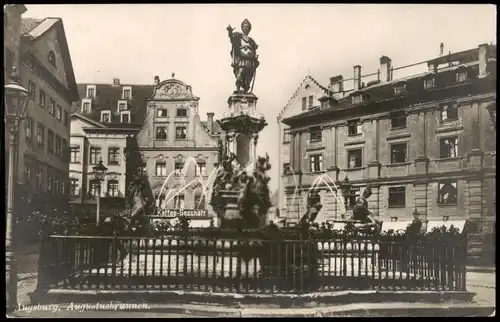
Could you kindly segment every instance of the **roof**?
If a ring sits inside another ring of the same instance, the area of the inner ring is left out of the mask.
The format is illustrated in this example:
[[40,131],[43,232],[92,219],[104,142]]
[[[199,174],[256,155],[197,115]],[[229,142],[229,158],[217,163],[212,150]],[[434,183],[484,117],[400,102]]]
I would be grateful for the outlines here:
[[[223,132],[219,124],[219,123],[214,120],[212,123],[212,128],[213,126],[211,133],[215,135],[215,134],[219,134]],[[208,121],[201,121],[201,123],[208,131]]]
[[44,19],[30,18],[22,18],[21,29],[21,33],[24,38],[32,42],[36,42],[48,31],[53,28],[57,28],[57,34],[59,46],[63,58],[68,86],[72,101],[78,101],[78,94],[77,85],[74,72],[65,31],[62,19],[55,17],[49,17]]
[[[101,124],[101,111],[108,110],[112,112],[111,122],[106,124],[105,126],[114,127],[127,127],[142,126],[147,110],[147,102],[153,92],[154,85],[132,85],[124,84],[117,86],[110,84],[78,84],[78,89],[80,97],[84,98],[86,95],[87,85],[95,85],[96,89],[95,98],[92,102],[91,112],[88,114],[84,114],[85,117]],[[116,113],[118,106],[118,101],[122,99],[122,86],[132,86],[132,99],[128,101],[128,110],[130,110],[131,119],[129,124],[121,123],[119,118]],[[72,113],[81,114],[81,100],[72,106]]]
[[299,92],[305,82],[308,80],[312,81],[313,83],[325,92],[325,94],[329,94],[330,92],[327,88],[323,86],[318,82],[311,76],[307,75],[302,81],[295,91],[279,114],[278,115],[278,119],[280,119],[286,110],[289,105],[295,98]]
[[[321,115],[331,113],[332,111],[345,110],[357,105],[352,105],[351,96],[354,94],[362,94],[369,99],[359,105],[364,105],[372,103],[378,103],[386,101],[390,101],[398,99],[400,97],[394,96],[393,87],[396,84],[404,82],[406,84],[408,91],[416,93],[422,89],[422,79],[433,74],[439,77],[447,78],[451,77],[449,73],[454,74],[457,68],[461,67],[470,68],[476,74],[478,71],[479,60],[463,63],[457,66],[449,66],[437,70],[437,75],[431,72],[427,72],[416,74],[407,77],[391,80],[393,81],[380,83],[365,87],[352,93],[348,96],[341,99],[335,104],[326,109],[317,109],[309,110],[297,115],[292,116],[281,121],[286,124],[295,121],[302,120],[314,115]],[[496,64],[496,59],[488,58],[488,64]],[[490,52],[496,52],[496,45],[494,46],[490,46]],[[465,51],[460,53],[470,55],[470,51]],[[477,54],[478,49],[475,49]]]

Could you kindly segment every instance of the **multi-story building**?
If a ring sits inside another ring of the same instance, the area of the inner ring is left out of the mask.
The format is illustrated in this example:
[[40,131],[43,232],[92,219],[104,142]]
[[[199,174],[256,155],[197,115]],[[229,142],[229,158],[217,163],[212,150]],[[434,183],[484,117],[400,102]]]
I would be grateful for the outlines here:
[[[161,82],[156,76],[153,85],[138,85],[120,84],[120,79],[114,79],[113,84],[78,84],[81,100],[75,105],[71,123],[71,151],[70,190],[75,211],[81,215],[93,216],[96,209],[96,196],[99,182],[94,180],[92,167],[102,160],[108,170],[101,189],[101,205],[103,212],[123,210],[124,200],[131,172],[138,171],[138,166],[145,170],[157,200],[158,207],[164,209],[154,215],[170,217],[180,213],[180,209],[191,210],[204,210],[207,205],[199,198],[204,194],[201,185],[193,183],[174,197],[174,190],[184,188],[178,184],[186,185],[196,177],[205,183],[217,160],[217,148],[219,128],[213,119],[214,113],[208,113],[208,121],[202,122],[198,114],[198,98],[192,95],[191,88],[178,80],[172,79]],[[191,214],[204,214],[203,218],[209,223],[211,213],[207,211],[198,211]],[[187,172],[183,179],[178,175],[185,164]],[[172,196],[171,200],[166,200],[166,196]]]
[[147,103],[147,111],[143,125],[137,136],[137,144],[155,196],[158,208],[165,210],[156,215],[170,217],[180,214],[182,208],[184,214],[191,218],[193,225],[202,226],[208,226],[215,214],[208,203],[207,194],[215,174],[215,167],[218,162],[218,144],[221,131],[217,122],[214,122],[214,113],[207,113],[207,122],[202,122],[198,113],[199,98],[194,95],[190,86],[177,79],[172,78],[160,82],[159,78],[155,77],[155,86],[153,94]]
[[[282,120],[290,129],[290,158],[281,162],[290,164],[291,169],[284,174],[288,216],[295,218],[310,204],[319,199],[324,206],[318,220],[339,219],[344,212],[344,202],[348,209],[368,185],[374,193],[369,199],[369,208],[384,220],[411,219],[414,214],[429,220],[468,219],[471,233],[471,251],[483,244],[485,252],[494,239],[496,203],[495,198],[496,128],[494,118],[496,108],[496,45],[483,44],[476,48],[443,56],[427,61],[429,71],[399,79],[393,79],[393,72],[404,67],[392,68],[390,59],[384,55],[380,60],[380,68],[376,80],[363,84],[360,65],[354,67],[353,91],[342,91],[343,83],[342,77],[333,78],[329,88],[332,94],[319,98],[322,106]],[[351,187],[345,203],[340,188],[335,194],[329,190],[334,181],[339,187],[346,177]],[[324,180],[313,186],[315,179],[324,174]]]
[[[69,165],[68,150],[70,135],[70,124],[69,119],[71,103],[78,100],[78,93],[66,36],[62,20],[58,18],[48,18],[42,19],[22,18],[19,63],[20,84],[29,91],[29,100],[27,108],[27,117],[24,121],[19,134],[17,163],[18,167],[17,180],[22,188],[15,194],[28,202],[16,202],[19,207],[23,207],[30,203],[47,211],[67,206],[68,180]],[[30,209],[23,209],[21,213],[26,213]]]

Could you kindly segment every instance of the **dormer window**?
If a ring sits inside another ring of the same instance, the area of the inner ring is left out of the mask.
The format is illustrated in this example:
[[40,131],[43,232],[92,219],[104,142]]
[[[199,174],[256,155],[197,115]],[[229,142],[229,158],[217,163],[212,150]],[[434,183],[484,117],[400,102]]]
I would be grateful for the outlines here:
[[185,108],[178,108],[176,112],[176,116],[179,117],[187,117],[187,109]]
[[55,53],[52,51],[50,51],[48,55],[48,60],[50,64],[54,67],[56,67],[56,60]]
[[121,113],[121,123],[130,123],[130,111],[124,111],[122,112]]
[[405,93],[406,91],[406,83],[402,82],[395,84],[394,88],[393,88],[395,96],[396,95],[401,95]]
[[122,97],[124,100],[128,100],[132,99],[132,87],[130,86],[124,86],[122,90]]
[[119,113],[123,111],[125,111],[129,108],[128,107],[127,101],[123,100],[119,100],[117,104],[118,104],[118,111]]
[[91,99],[83,99],[82,102],[82,112],[85,113],[90,113],[91,111]]
[[110,123],[111,119],[111,111],[101,111],[101,122],[104,123]]
[[86,97],[91,99],[95,98],[96,94],[96,86],[94,85],[87,85],[86,93]]
[[464,82],[466,81],[468,77],[467,70],[464,66],[459,66],[456,70],[456,82],[459,83]]
[[424,89],[428,89],[436,87],[435,86],[435,79],[434,75],[431,75],[424,78]]
[[352,104],[358,104],[362,102],[363,102],[363,95],[361,94],[357,94],[352,96]]

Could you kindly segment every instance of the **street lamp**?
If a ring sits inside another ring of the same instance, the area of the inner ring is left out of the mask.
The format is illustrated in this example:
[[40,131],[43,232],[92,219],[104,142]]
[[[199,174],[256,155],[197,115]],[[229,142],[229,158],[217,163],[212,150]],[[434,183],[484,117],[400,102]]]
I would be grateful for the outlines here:
[[7,192],[8,194],[6,216],[6,279],[7,309],[14,309],[17,305],[17,270],[13,245],[13,227],[15,222],[13,216],[14,192],[14,185],[16,168],[15,164],[16,144],[21,121],[26,118],[28,98],[28,90],[21,86],[18,81],[19,77],[14,66],[8,84],[4,86],[5,98],[5,107],[4,122],[8,129],[8,185]]
[[101,187],[102,183],[104,180],[105,175],[108,169],[103,164],[101,159],[98,164],[93,167],[93,172],[94,180],[98,180],[98,187],[97,202],[96,223],[98,226],[100,222],[100,201]]

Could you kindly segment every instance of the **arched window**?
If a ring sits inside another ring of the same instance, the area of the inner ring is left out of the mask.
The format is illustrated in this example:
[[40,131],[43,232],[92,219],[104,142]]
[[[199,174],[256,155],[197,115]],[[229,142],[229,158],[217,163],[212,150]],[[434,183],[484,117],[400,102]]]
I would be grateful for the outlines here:
[[51,65],[55,67],[56,67],[56,60],[55,55],[53,51],[50,51],[48,55],[48,60]]

